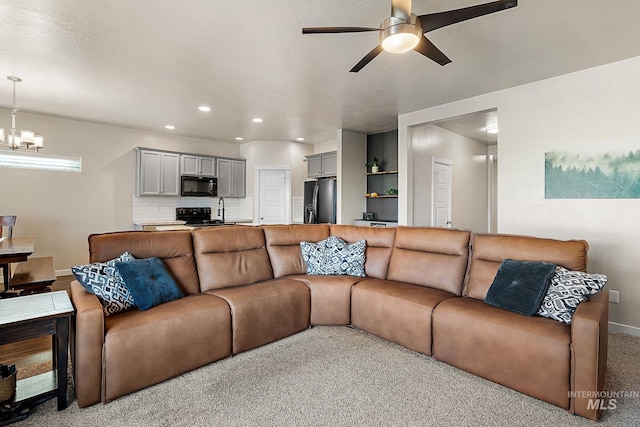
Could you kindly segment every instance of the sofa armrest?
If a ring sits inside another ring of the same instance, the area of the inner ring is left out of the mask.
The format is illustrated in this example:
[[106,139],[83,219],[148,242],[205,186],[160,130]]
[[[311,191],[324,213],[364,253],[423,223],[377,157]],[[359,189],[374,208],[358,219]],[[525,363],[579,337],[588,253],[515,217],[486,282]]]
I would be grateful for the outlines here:
[[601,413],[601,404],[598,393],[604,391],[604,382],[606,370],[608,337],[608,291],[602,291],[587,301],[580,304],[574,314],[571,327],[572,355],[572,381],[571,412],[596,421]]
[[76,311],[75,319],[72,330],[71,350],[75,391],[79,407],[86,407],[101,401],[102,365],[102,351],[104,339],[104,316],[103,307],[96,296],[86,291],[79,282],[73,281],[70,286],[71,299]]

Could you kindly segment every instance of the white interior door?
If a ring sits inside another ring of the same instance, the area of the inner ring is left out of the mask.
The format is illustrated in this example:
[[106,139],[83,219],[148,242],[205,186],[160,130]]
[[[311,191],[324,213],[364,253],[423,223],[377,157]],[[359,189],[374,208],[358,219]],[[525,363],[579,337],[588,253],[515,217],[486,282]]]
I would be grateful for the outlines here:
[[284,170],[259,170],[259,203],[258,222],[262,224],[286,224],[290,222],[288,216],[289,211],[288,194],[289,190],[288,171]]
[[433,184],[432,193],[432,225],[439,227],[452,228],[452,162],[448,160],[432,157]]

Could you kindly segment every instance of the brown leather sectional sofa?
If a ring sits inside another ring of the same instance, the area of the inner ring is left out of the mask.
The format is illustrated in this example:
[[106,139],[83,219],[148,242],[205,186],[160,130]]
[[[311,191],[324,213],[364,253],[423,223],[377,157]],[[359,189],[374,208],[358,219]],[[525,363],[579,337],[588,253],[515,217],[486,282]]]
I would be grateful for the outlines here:
[[[578,414],[596,420],[599,414],[582,392],[603,391],[607,354],[608,291],[604,291],[579,306],[569,326],[547,318],[523,316],[482,302],[499,266],[504,258],[552,262],[570,269],[586,271],[588,243],[580,240],[564,241],[521,236],[474,234],[467,231],[414,227],[378,228],[337,225],[281,225],[256,227],[240,226],[203,228],[191,231],[123,232],[95,235],[89,237],[90,262],[105,262],[128,250],[137,258],[160,257],[187,297],[142,311],[134,310],[106,317],[97,298],[75,281],[71,286],[72,301],[76,309],[72,354],[76,395],[80,407],[108,401],[207,364],[274,341],[315,325],[351,325],[472,373]],[[367,243],[365,268],[367,277],[307,275],[299,245],[301,241],[317,242],[332,235],[349,242],[365,239]]]

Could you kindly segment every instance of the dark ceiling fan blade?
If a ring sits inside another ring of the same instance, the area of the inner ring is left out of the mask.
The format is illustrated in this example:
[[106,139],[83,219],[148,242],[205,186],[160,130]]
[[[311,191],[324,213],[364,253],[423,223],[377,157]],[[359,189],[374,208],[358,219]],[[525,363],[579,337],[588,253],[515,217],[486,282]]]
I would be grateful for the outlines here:
[[517,0],[502,0],[459,9],[442,12],[423,15],[419,16],[424,33],[453,24],[481,16],[497,12],[517,6]]
[[302,31],[303,34],[318,34],[341,33],[367,32],[370,31],[380,31],[380,28],[360,27],[313,27],[311,28],[303,28]]
[[413,49],[418,52],[439,64],[443,66],[451,62],[452,61],[431,42],[424,35],[420,41],[418,45]]
[[376,57],[379,54],[383,51],[383,49],[381,45],[379,45],[372,50],[361,60],[349,71],[352,72],[357,73]]
[[412,0],[392,0],[392,5],[391,16],[402,19],[407,22],[408,22],[411,16]]

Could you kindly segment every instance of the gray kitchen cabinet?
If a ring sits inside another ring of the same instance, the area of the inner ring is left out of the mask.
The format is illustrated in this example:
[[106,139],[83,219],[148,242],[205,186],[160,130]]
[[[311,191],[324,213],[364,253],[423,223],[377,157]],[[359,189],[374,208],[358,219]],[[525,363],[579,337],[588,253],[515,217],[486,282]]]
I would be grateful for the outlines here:
[[327,152],[329,153],[324,153],[306,156],[307,162],[307,174],[308,178],[332,177],[337,175],[337,152]]
[[219,197],[227,197],[242,198],[246,196],[246,161],[230,159],[218,158],[217,161],[217,177],[218,181],[217,185]]
[[183,154],[180,156],[181,162],[181,175],[208,176],[215,176],[216,162],[216,158],[212,157],[199,156],[187,154]]
[[136,149],[136,196],[180,196],[180,155],[176,153],[158,151],[142,149]]

